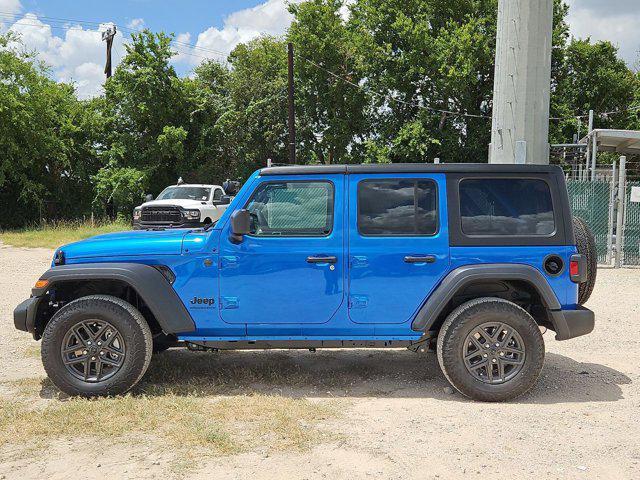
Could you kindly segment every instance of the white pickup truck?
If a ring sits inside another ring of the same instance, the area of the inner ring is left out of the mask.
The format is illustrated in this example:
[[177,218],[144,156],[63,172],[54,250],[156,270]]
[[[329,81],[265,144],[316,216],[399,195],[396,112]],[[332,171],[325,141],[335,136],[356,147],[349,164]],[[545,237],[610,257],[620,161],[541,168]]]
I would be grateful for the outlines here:
[[[155,200],[149,195],[146,202],[134,209],[133,214],[133,229],[168,228],[185,228],[205,226],[219,219],[229,205],[232,197],[226,193],[224,187],[217,185],[193,184],[178,183],[164,189]],[[237,182],[224,182],[226,187]]]

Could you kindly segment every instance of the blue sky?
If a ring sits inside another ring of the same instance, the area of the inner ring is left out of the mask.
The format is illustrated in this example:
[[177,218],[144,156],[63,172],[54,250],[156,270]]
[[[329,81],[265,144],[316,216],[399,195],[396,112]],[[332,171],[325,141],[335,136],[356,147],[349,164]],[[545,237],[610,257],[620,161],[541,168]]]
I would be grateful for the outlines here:
[[21,0],[24,12],[31,12],[45,16],[85,20],[97,22],[110,21],[125,25],[136,19],[144,19],[146,25],[153,30],[162,30],[175,33],[188,32],[201,32],[212,26],[219,27],[223,26],[223,19],[233,12],[255,6],[263,2],[259,0],[210,1],[200,0],[163,1],[153,0],[84,0],[80,1],[60,0]]
[[[124,44],[130,31],[148,27],[155,30],[176,33],[174,65],[180,74],[187,74],[205,58],[223,59],[239,42],[245,42],[262,34],[281,35],[292,21],[286,5],[291,1],[298,2],[302,0],[175,0],[171,1],[147,0],[0,0],[0,33],[9,30],[19,33],[26,48],[38,52],[38,57],[51,66],[52,76],[59,81],[73,82],[80,97],[85,98],[100,94],[104,78],[104,46],[100,33],[106,26],[100,22],[113,22],[122,28],[114,43],[114,60],[117,65],[124,52]],[[572,34],[578,37],[590,37],[594,40],[610,40],[620,48],[620,55],[632,68],[638,65],[640,42],[640,0],[564,0],[571,6],[568,20]]]
[[176,55],[172,61],[179,74],[187,74],[206,57],[224,61],[231,50],[239,43],[248,41],[260,35],[282,35],[291,21],[287,3],[301,0],[245,0],[223,1],[185,0],[175,2],[152,0],[85,0],[81,1],[61,0],[0,0],[0,32],[10,30],[20,35],[22,44],[29,50],[37,52],[40,59],[51,66],[52,76],[59,81],[74,82],[79,97],[86,98],[99,94],[102,90],[105,48],[100,35],[110,21],[115,23],[120,31],[114,41],[113,56],[116,65],[125,53],[124,44],[132,32],[147,27],[155,31],[164,31],[176,34],[173,45]]

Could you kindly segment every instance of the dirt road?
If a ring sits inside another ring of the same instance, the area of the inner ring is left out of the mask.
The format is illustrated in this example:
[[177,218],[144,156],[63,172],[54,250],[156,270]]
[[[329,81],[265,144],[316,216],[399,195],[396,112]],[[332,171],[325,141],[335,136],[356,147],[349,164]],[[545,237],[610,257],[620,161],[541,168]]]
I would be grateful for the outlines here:
[[[57,478],[93,478],[344,479],[508,478],[621,479],[640,478],[640,270],[601,269],[595,292],[588,306],[596,312],[597,325],[594,334],[566,342],[555,342],[552,332],[546,333],[547,351],[546,364],[538,385],[527,396],[507,404],[478,404],[446,391],[447,384],[438,367],[435,355],[420,356],[407,351],[242,352],[213,354],[170,351],[153,360],[145,382],[197,382],[205,397],[252,395],[276,396],[337,405],[340,414],[319,422],[317,428],[333,434],[305,449],[270,451],[268,431],[263,443],[237,454],[178,453],[156,437],[152,428],[143,437],[93,438],[91,418],[77,435],[41,440],[34,449],[13,441],[0,448],[0,479]],[[14,394],[16,384],[36,383],[36,391],[19,401],[47,407],[65,400],[52,393],[37,356],[37,344],[27,335],[14,330],[11,313],[15,305],[29,294],[32,283],[48,266],[52,251],[0,247],[0,399]],[[207,381],[225,384],[224,390],[207,389]]]

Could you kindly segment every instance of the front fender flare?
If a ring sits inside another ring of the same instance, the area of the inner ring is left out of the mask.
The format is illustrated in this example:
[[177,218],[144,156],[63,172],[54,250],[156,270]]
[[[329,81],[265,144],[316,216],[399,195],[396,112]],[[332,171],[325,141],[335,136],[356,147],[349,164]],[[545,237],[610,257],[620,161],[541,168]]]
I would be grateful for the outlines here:
[[86,263],[88,264],[65,265],[53,267],[43,274],[40,278],[49,282],[46,287],[39,289],[34,288],[31,294],[35,297],[40,297],[57,284],[69,281],[114,280],[121,281],[132,287],[144,301],[166,334],[196,331],[195,323],[176,292],[161,272],[152,266],[135,263]]
[[[461,266],[452,271],[446,276],[417,313],[412,323],[412,330],[426,332],[432,327],[448,303],[456,293],[472,282],[484,280],[515,280],[528,282],[537,290],[546,308],[552,312],[561,310],[561,306],[553,290],[541,272],[533,267],[522,264],[478,264]],[[551,315],[555,327],[562,330],[562,326],[556,324],[556,316]]]

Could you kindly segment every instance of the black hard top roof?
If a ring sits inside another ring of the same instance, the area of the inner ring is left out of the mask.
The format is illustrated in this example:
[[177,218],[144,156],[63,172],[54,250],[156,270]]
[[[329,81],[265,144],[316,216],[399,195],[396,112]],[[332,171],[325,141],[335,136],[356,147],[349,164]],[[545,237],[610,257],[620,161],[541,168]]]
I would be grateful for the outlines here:
[[389,164],[309,165],[298,165],[267,167],[260,170],[260,175],[264,176],[275,175],[289,175],[340,174],[381,173],[385,174],[392,173],[557,173],[561,172],[560,167],[555,165],[540,165],[469,163],[432,164],[420,163],[394,163]]

